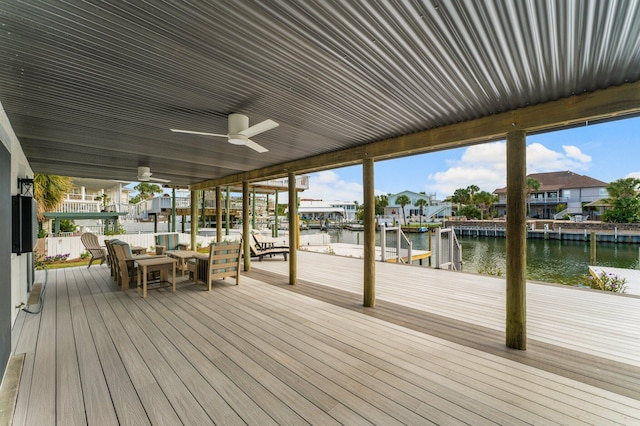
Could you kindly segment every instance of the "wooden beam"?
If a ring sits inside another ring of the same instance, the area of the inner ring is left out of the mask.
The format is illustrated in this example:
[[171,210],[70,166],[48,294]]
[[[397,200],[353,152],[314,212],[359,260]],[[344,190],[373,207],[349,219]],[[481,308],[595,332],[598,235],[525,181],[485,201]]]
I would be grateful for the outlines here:
[[229,185],[244,181],[256,181],[286,176],[290,171],[299,174],[358,164],[367,157],[375,160],[396,158],[504,139],[507,129],[522,130],[528,133],[539,133],[627,115],[640,113],[640,81],[544,103],[437,128],[366,144],[355,147],[291,161],[263,168],[205,181],[190,186],[191,189],[211,188],[220,185]]
[[297,198],[295,173],[291,172],[288,175],[288,218],[289,240],[289,284],[294,286],[297,282],[297,246],[299,230],[297,226]]
[[363,192],[364,214],[364,291],[364,299],[363,303],[365,307],[375,307],[375,270],[376,254],[375,237],[376,233],[375,216],[374,168],[374,163],[373,159],[365,159],[363,162]]
[[249,272],[250,270],[250,259],[251,255],[250,250],[250,242],[249,238],[253,238],[250,234],[249,213],[249,183],[245,180],[242,185],[242,204],[243,208],[242,217],[243,222],[242,225],[243,231],[244,267],[244,271]]
[[526,346],[526,210],[526,142],[525,131],[517,130],[507,133],[507,209],[506,232],[506,345],[511,348],[525,350]]

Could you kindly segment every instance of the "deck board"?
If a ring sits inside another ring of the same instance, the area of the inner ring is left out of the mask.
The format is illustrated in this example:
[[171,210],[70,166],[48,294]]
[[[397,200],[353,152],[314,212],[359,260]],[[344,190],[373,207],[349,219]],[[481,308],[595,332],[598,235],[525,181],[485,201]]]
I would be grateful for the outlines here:
[[[637,352],[640,299],[533,284],[528,286],[532,351],[506,350],[499,317],[504,318],[504,280],[391,264],[377,264],[378,306],[374,309],[361,307],[361,260],[311,253],[299,253],[299,286],[287,286],[288,262],[264,259],[243,276],[240,287],[219,279],[209,292],[181,277],[176,294],[166,289],[151,290],[145,300],[134,291],[121,293],[104,266],[50,271],[42,313],[31,315],[20,312],[15,330],[14,352],[26,354],[13,424],[324,424],[605,424],[640,424],[640,356]],[[606,317],[616,311],[616,320]]]

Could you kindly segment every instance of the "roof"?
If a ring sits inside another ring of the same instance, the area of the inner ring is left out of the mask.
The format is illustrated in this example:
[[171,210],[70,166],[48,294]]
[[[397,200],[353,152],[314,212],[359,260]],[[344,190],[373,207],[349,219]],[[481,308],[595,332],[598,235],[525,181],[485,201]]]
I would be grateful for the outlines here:
[[[527,2],[508,1],[380,2],[331,0],[312,2],[294,0],[262,1],[162,2],[22,2],[0,0],[0,52],[4,58],[0,73],[0,101],[34,172],[135,182],[137,166],[149,166],[154,177],[179,185],[233,183],[356,163],[365,158],[382,159],[500,139],[512,128],[532,133],[640,112],[640,1],[629,0],[604,2],[600,0]],[[270,151],[261,154],[218,138],[172,133],[170,127],[226,134],[229,113],[245,113],[253,124],[273,118],[280,126],[252,138]]]
[[[537,180],[541,183],[539,191],[547,191],[563,189],[586,188],[605,188],[608,184],[605,182],[583,175],[578,174],[570,171],[562,171],[556,172],[539,173],[527,175],[527,178],[532,178]],[[506,187],[497,189],[493,193],[506,193]]]

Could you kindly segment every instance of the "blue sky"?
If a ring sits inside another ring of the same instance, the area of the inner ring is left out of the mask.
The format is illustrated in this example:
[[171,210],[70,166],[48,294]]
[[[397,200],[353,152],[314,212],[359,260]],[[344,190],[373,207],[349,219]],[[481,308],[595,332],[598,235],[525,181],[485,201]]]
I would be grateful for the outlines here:
[[[640,117],[529,136],[527,138],[527,174],[569,170],[609,183],[617,179],[632,176],[640,178]],[[406,190],[437,194],[438,200],[451,195],[455,189],[475,184],[483,190],[491,192],[497,188],[506,186],[506,149],[504,141],[385,161],[375,162],[375,194],[397,193]],[[327,200],[362,201],[362,166],[348,167],[310,174],[310,189],[302,193],[300,197]]]

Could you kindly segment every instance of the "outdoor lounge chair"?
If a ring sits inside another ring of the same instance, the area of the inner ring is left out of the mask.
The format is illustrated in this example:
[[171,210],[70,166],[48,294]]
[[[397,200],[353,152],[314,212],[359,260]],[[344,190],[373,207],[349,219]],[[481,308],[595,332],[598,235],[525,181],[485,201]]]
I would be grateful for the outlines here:
[[285,262],[289,253],[289,247],[274,247],[265,249],[261,249],[258,247],[254,238],[249,238],[249,243],[250,247],[251,257],[258,257],[260,262],[265,255],[270,257],[281,253],[284,257]]
[[81,235],[81,240],[86,250],[90,253],[91,257],[88,265],[88,269],[95,260],[100,260],[102,265],[107,258],[107,255],[104,248],[101,247],[97,236],[92,233],[86,232]]
[[277,241],[265,239],[263,235],[260,232],[256,231],[251,233],[255,240],[257,248],[261,250],[271,249],[276,248],[288,248],[287,246],[277,245]]

